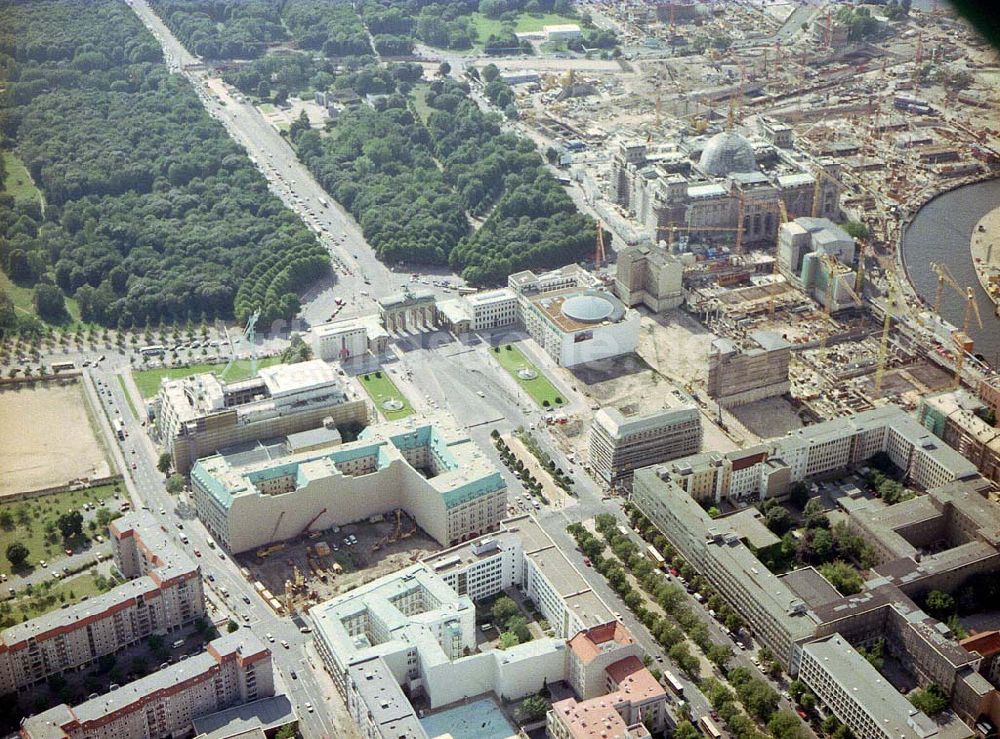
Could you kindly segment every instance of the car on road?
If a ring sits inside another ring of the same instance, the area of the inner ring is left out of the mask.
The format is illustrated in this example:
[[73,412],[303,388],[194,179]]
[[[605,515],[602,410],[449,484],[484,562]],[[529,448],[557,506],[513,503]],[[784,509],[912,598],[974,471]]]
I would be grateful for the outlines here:
[[250,615],[248,614],[242,614],[242,619],[243,617],[244,622],[249,623],[250,621]]
[[273,643],[275,641],[274,636],[270,633],[266,633],[266,638],[268,642]]
[[242,600],[247,604],[250,604],[251,602],[250,598],[246,595],[245,594],[242,596]]
[[297,678],[297,673],[293,670],[291,670],[289,674],[290,674],[291,679],[296,680]]
[[289,643],[285,640],[281,640],[280,643],[284,649],[289,649]]
[[588,567],[592,567],[592,563],[590,558],[588,557],[584,557],[583,561],[585,566]]
[[194,548],[194,553],[196,557],[200,557],[202,556],[200,550],[196,548],[195,550]]
[[165,515],[166,512],[164,508],[160,507],[159,512],[161,515]]
[[307,702],[305,705],[307,712],[312,713],[314,712],[314,708],[310,702]]
[[215,580],[215,578],[213,574],[211,573],[207,573],[207,578],[210,582],[214,582]]
[[183,524],[180,522],[176,522],[175,525],[178,530],[182,530],[183,528]]

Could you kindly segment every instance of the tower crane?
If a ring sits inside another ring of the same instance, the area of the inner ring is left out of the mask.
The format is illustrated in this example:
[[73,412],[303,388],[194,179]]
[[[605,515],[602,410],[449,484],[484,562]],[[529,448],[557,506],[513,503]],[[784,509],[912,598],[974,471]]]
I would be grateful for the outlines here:
[[248,344],[251,358],[251,377],[255,377],[257,372],[257,361],[255,337],[255,327],[260,316],[260,310],[256,309],[248,318],[246,326],[234,345],[231,345],[231,356],[229,361],[219,376],[219,380],[224,380],[236,359],[237,355],[237,347]]
[[[839,278],[839,271],[840,263],[835,256],[828,254],[823,254],[819,257],[827,267],[828,273],[825,310],[827,317],[831,318],[834,298],[839,291],[837,287],[844,290],[855,302],[859,306],[863,303],[856,292],[847,284],[843,284]],[[820,348],[825,348],[829,337],[832,333],[833,327],[829,327],[821,339]]]
[[883,325],[877,361],[874,390],[874,398],[879,397],[887,365],[888,353],[888,340],[891,323],[895,313],[906,314],[907,310],[903,292],[894,269],[889,264],[883,264],[884,271],[888,286],[887,293],[885,299]]
[[961,385],[962,372],[966,350],[964,343],[969,337],[968,331],[970,326],[970,320],[974,314],[980,330],[984,328],[974,289],[969,286],[966,290],[966,307],[964,317],[962,334],[953,337],[956,353],[954,387],[958,389]]
[[931,262],[929,265],[932,271],[936,273],[938,280],[935,292],[934,307],[934,312],[940,316],[940,306],[944,287],[946,283],[956,291],[960,296],[966,293],[951,273],[947,266],[941,263]]

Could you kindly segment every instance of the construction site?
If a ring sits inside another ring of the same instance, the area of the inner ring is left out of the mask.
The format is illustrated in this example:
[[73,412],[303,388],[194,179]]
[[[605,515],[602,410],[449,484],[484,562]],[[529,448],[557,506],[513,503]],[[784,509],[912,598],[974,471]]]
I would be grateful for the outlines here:
[[263,601],[279,614],[302,613],[311,606],[407,566],[442,548],[437,543],[418,528],[415,522],[400,508],[388,514],[375,516],[366,521],[309,533],[294,540],[272,544],[254,552],[238,556],[244,577],[250,581]]
[[[787,372],[790,413],[805,421],[833,418],[891,402],[913,409],[921,395],[963,384],[974,389],[994,376],[974,341],[995,320],[973,278],[955,265],[971,261],[968,242],[940,245],[931,269],[934,288],[917,295],[899,242],[915,213],[936,194],[995,176],[1000,165],[996,86],[1000,59],[973,29],[942,5],[894,12],[882,5],[857,9],[834,4],[763,3],[724,4],[679,0],[654,4],[634,2],[592,8],[593,15],[616,30],[625,43],[617,68],[576,68],[519,76],[513,84],[524,131],[542,145],[555,147],[573,195],[606,225],[619,261],[628,253],[630,277],[605,262],[610,252],[598,238],[593,267],[627,304],[644,303],[643,337],[662,336],[668,323],[674,352],[639,346],[646,365],[607,379],[574,374],[599,404],[619,394],[653,389],[661,374],[702,401],[734,444],[746,443],[757,434],[735,435],[751,395],[730,407],[707,391],[704,361],[717,338],[742,346],[755,333],[771,331],[791,346]],[[679,271],[683,297],[671,303],[641,284],[659,281],[668,270]],[[562,431],[569,447],[577,447],[588,423],[571,418]],[[701,326],[683,330],[663,308],[683,307]],[[631,249],[646,249],[647,271],[656,277],[637,278]],[[945,317],[943,307],[961,303]]]

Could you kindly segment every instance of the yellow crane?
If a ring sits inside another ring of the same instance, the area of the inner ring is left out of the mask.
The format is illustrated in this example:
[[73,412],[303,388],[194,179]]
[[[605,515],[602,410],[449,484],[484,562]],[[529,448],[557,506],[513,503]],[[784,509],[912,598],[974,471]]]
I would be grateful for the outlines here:
[[966,307],[964,317],[962,334],[953,336],[956,353],[954,387],[959,388],[961,384],[962,371],[967,350],[967,344],[971,343],[968,332],[970,325],[970,319],[974,315],[980,330],[984,328],[974,289],[969,286],[966,290]]
[[907,312],[907,308],[901,287],[894,269],[886,261],[882,265],[887,280],[888,288],[885,300],[883,325],[877,361],[874,390],[874,398],[879,397],[887,365],[888,355],[888,340],[891,323],[896,314],[905,315]]
[[862,239],[858,239],[858,263],[854,287],[854,292],[860,295],[863,289],[863,282],[865,274],[865,263],[866,241]]
[[[833,302],[840,289],[844,290],[854,301],[856,305],[860,306],[862,302],[859,296],[851,287],[840,280],[840,263],[834,255],[822,254],[820,258],[827,268],[828,275],[827,280],[825,313],[829,319],[832,314]],[[825,348],[828,340],[833,331],[833,326],[828,326],[821,339],[820,348]]]
[[931,262],[929,266],[937,275],[938,280],[935,292],[934,307],[934,311],[940,318],[940,307],[945,284],[947,284],[955,290],[960,296],[966,293],[951,273],[947,266],[943,264],[935,262]]

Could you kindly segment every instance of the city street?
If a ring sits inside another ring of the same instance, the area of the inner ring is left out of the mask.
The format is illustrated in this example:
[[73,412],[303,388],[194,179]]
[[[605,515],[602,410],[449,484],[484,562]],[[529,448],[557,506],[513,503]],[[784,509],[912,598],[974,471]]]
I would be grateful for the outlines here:
[[[279,617],[261,601],[251,584],[240,575],[238,563],[209,545],[210,538],[198,519],[186,494],[173,496],[166,492],[163,475],[156,469],[158,455],[140,422],[132,417],[121,386],[114,372],[101,368],[86,371],[84,379],[85,388],[94,406],[104,409],[98,421],[116,465],[125,472],[125,482],[135,507],[147,509],[162,519],[164,528],[172,531],[176,544],[201,565],[207,598],[208,617],[224,632],[230,618],[265,641],[269,632],[275,639],[270,645],[276,676],[276,692],[284,692],[296,707],[303,735],[313,737],[344,737],[353,735],[354,727],[346,715],[344,705],[334,693],[332,685],[309,649],[311,637],[299,631],[299,626],[287,617]],[[112,430],[111,418],[122,418],[128,434],[124,443],[119,441]],[[111,393],[111,397],[98,398],[96,383],[98,378]],[[182,531],[189,539],[187,546],[179,539]],[[280,645],[281,639],[289,643],[287,650]],[[202,553],[199,559],[194,554],[196,548]],[[224,587],[228,592],[228,598],[221,595]],[[307,708],[307,703],[315,708],[312,713]]]

